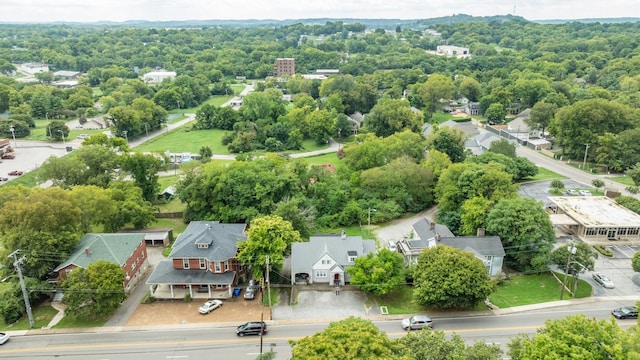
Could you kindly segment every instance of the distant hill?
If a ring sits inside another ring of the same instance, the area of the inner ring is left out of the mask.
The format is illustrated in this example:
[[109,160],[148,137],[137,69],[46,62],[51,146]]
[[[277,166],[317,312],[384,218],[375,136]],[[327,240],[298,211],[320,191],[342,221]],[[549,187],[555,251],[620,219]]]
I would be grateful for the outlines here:
[[[449,24],[475,22],[486,22],[529,21],[542,24],[558,24],[574,22],[592,23],[596,22],[607,23],[639,22],[640,18],[599,18],[577,19],[573,20],[567,19],[533,20],[528,20],[520,16],[506,15],[484,16],[480,17],[463,14],[455,14],[450,16],[425,19],[371,19],[349,18],[315,18],[278,20],[272,19],[218,20],[214,19],[210,20],[159,21],[133,20],[121,22],[104,21],[87,23],[83,22],[63,22],[37,23],[41,25],[75,25],[98,26],[116,26],[162,28],[192,28],[215,27],[233,28],[262,27],[279,27],[297,24],[310,25],[324,25],[328,22],[342,22],[346,24],[360,23],[371,29],[376,28],[393,29],[398,26],[405,28],[423,29],[440,24]],[[16,24],[34,24],[32,23],[12,23]]]

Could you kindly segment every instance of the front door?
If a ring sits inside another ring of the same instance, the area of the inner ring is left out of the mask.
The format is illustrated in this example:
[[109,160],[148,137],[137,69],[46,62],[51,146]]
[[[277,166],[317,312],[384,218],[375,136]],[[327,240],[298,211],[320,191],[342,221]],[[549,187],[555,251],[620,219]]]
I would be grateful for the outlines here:
[[339,273],[335,273],[334,276],[334,285],[338,286],[339,284],[340,286],[340,275]]

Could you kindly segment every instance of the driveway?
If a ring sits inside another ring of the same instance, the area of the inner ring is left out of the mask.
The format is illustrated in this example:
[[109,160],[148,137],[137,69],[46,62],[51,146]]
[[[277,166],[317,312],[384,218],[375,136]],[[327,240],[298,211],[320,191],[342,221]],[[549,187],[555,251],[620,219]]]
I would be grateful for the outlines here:
[[364,293],[356,290],[343,290],[338,293],[333,290],[321,291],[301,289],[298,293],[297,298],[297,303],[294,305],[287,305],[288,299],[281,300],[279,305],[274,308],[272,314],[274,320],[289,320],[322,319],[327,320],[338,319],[342,319],[349,316],[354,316],[366,318],[369,315],[376,315],[380,313],[375,309],[370,309]]

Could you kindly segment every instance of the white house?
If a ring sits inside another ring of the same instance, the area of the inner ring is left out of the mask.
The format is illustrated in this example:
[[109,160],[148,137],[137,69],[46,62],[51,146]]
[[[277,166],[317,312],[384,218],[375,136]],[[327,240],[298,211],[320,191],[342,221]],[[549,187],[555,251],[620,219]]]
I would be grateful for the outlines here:
[[173,79],[176,77],[177,73],[173,71],[153,71],[143,75],[143,80],[145,83],[156,84],[161,83],[166,79]]

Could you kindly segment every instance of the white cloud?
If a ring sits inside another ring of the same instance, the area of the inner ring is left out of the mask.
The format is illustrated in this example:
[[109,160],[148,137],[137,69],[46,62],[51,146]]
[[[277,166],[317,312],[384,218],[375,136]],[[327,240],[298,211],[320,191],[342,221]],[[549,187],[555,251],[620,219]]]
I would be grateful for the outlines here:
[[640,17],[640,8],[635,0],[532,0],[519,2],[506,0],[432,0],[428,1],[420,0],[316,0],[302,1],[268,0],[182,0],[40,0],[0,0],[0,22],[27,21],[31,22],[76,21],[89,22],[102,20],[121,21],[136,19],[151,20],[230,19],[275,19],[326,18],[381,18],[424,19],[459,14],[479,16],[500,15],[513,13],[515,4],[515,14],[530,20],[545,19],[559,19],[631,17]]

